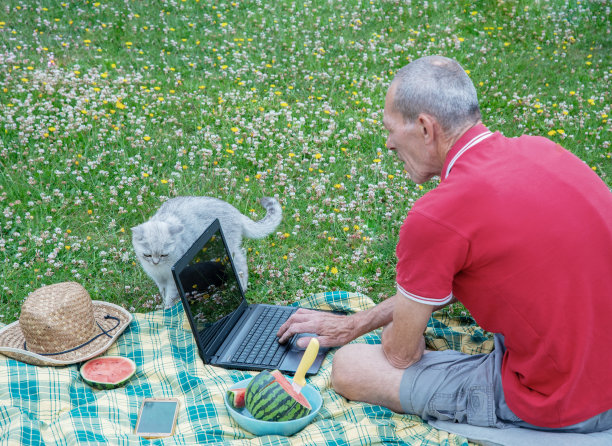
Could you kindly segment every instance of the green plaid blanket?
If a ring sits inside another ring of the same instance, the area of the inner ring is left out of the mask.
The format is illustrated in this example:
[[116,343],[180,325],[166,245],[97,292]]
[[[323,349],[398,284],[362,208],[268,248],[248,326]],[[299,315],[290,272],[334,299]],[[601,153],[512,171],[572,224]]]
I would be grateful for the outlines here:
[[[201,361],[181,305],[177,304],[174,308],[136,315],[130,326],[105,355],[124,355],[135,361],[139,370],[125,387],[112,390],[96,390],[82,382],[77,365],[57,368],[27,365],[0,355],[0,445],[70,445],[93,444],[128,445],[148,444],[179,445],[225,444],[232,445],[300,445],[389,444],[462,445],[468,444],[465,438],[435,429],[416,416],[400,415],[379,406],[348,401],[331,390],[330,379],[332,351],[328,355],[319,373],[307,381],[322,392],[324,405],[312,424],[292,437],[256,437],[240,428],[227,413],[223,400],[224,391],[232,384],[254,374],[206,366]],[[487,352],[492,348],[492,340],[469,318],[454,319],[437,312],[431,320],[426,335],[428,347],[440,349],[451,348],[469,353]],[[175,436],[166,439],[148,440],[133,435],[142,398],[153,397],[178,397],[181,403]],[[370,308],[375,304],[361,293],[331,292],[313,295],[299,302],[303,307],[354,312]],[[380,332],[372,332],[354,342],[380,343]]]

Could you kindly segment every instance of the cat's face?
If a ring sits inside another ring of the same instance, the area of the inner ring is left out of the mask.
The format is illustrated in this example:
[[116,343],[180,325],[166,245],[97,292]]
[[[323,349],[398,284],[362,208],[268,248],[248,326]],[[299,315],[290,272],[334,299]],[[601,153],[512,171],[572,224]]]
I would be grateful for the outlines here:
[[174,226],[159,222],[147,222],[132,228],[132,240],[135,252],[138,258],[144,265],[165,267],[173,265],[179,256],[176,251],[176,237],[182,230],[183,226]]

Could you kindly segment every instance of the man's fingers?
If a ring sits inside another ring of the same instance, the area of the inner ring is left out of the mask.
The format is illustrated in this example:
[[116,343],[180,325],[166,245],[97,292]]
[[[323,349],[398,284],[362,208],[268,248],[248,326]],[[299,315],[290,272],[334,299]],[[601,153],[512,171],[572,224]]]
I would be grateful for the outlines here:
[[[311,332],[315,332],[309,328],[310,324],[307,322],[303,322],[301,323],[294,323],[287,327],[283,333],[279,335],[279,343],[284,343],[288,341],[294,334],[300,333]],[[280,334],[280,329],[279,332]]]
[[[348,321],[347,316],[342,316],[320,311],[304,309],[298,309],[279,329],[277,335],[280,343],[286,343],[293,335],[303,333],[313,333],[317,335],[321,346],[328,347],[335,347],[343,344],[351,340],[351,325]],[[305,347],[308,343],[311,337],[305,337],[302,339],[298,340],[298,346]]]
[[313,337],[308,337],[302,336],[304,337],[300,337],[296,343],[298,347],[302,348],[306,348],[312,338]]
[[[295,313],[290,316],[284,324],[282,324],[276,335],[283,339],[287,339],[287,336],[285,336],[285,332],[292,326],[295,324],[302,323],[309,320],[312,313],[318,313],[313,310],[302,309],[298,309]],[[295,332],[291,333],[295,335]]]
[[[336,347],[338,342],[334,342],[333,339],[328,336],[316,336],[320,347]],[[306,348],[310,341],[311,337],[302,336],[298,339],[297,343],[296,343],[298,347],[302,348]]]

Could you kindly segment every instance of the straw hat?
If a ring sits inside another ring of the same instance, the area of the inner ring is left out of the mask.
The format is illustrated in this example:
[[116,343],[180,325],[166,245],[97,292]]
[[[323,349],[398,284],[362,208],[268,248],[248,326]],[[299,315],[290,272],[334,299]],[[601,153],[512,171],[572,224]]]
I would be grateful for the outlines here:
[[77,363],[90,359],[103,353],[127,327],[132,319],[132,315],[121,307],[111,303],[99,301],[92,301],[87,291],[77,282],[64,282],[42,287],[32,292],[23,303],[19,320],[0,329],[0,353],[23,362],[36,365],[59,366]]

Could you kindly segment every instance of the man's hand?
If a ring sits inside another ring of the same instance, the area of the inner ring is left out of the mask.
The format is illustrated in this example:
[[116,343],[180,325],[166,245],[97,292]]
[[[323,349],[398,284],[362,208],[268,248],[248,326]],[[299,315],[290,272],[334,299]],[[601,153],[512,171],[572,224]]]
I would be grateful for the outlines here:
[[[305,333],[317,333],[320,347],[334,347],[344,345],[359,336],[355,331],[355,326],[352,316],[339,315],[324,311],[318,311],[305,309],[301,308],[296,311],[280,328],[277,334],[280,343],[286,343],[294,334]],[[306,347],[311,339],[307,337],[303,337],[298,340],[298,347]]]

